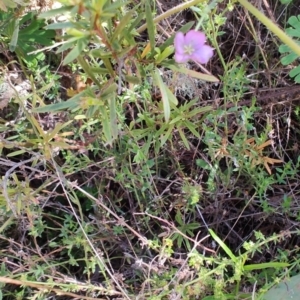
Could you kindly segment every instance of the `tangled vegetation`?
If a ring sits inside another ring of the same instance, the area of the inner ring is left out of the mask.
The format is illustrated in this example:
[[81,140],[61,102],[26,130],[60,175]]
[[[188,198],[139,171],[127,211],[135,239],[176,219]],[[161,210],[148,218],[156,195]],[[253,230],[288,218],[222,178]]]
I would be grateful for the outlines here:
[[152,300],[199,299],[207,300],[240,299],[288,299],[296,294],[299,270],[300,174],[299,140],[300,136],[300,89],[299,42],[300,14],[298,1],[266,1],[251,4],[246,0],[233,1],[101,0],[72,0],[27,2],[22,0],[0,0],[0,149],[1,153],[0,206],[0,299],[148,299]]

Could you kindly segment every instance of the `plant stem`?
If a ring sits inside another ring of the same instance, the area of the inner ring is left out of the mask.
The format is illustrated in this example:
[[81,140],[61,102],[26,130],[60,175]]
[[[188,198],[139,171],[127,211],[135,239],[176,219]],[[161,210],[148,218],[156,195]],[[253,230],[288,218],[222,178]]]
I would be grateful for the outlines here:
[[247,9],[261,22],[271,31],[276,35],[277,35],[280,40],[285,44],[289,46],[296,54],[300,56],[300,49],[299,45],[283,31],[274,23],[256,8],[250,3],[246,0],[237,0]]
[[[158,16],[153,20],[155,24],[156,24],[162,20],[167,18],[176,13],[181,12],[181,11],[199,3],[203,2],[205,0],[191,0],[193,1],[186,2],[172,8],[162,14]],[[137,31],[139,33],[143,32],[147,27],[147,26],[146,22],[145,24],[138,28]],[[145,0],[147,1],[149,0]]]

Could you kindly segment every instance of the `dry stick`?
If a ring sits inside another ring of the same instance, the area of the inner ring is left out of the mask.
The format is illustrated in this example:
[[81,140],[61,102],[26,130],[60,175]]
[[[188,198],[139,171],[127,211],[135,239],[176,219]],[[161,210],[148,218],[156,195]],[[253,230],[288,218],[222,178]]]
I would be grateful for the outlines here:
[[126,227],[136,236],[141,240],[142,244],[142,246],[147,245],[148,245],[148,241],[145,237],[141,236],[138,232],[131,227],[121,218],[110,209],[100,202],[100,200],[94,197],[84,190],[82,189],[78,186],[77,185],[70,182],[67,182],[74,188],[75,188],[81,192],[85,195],[92,200],[93,200],[100,206],[116,219],[120,225],[122,225]]
[[263,2],[270,18],[275,24],[276,22],[276,21],[271,9],[269,4],[268,4],[267,0],[263,0]]
[[238,0],[238,2],[242,5],[248,10],[262,23],[266,26],[268,30],[272,31],[283,43],[287,45],[298,55],[300,55],[300,48],[296,41],[294,40],[290,37],[274,23],[267,17],[249,2],[246,0]]
[[[0,276],[0,282],[17,285],[31,287],[31,288],[35,288],[40,290],[44,290],[46,292],[54,292],[58,295],[61,296],[63,295],[68,296],[79,299],[92,300],[96,299],[97,300],[104,300],[107,298],[97,298],[84,296],[75,294],[70,292],[66,292],[60,289],[54,288],[53,288],[46,283],[39,283],[39,284],[28,281],[25,281],[8,278]],[[83,288],[87,288],[84,285]]]
[[256,193],[254,193],[254,194],[249,200],[246,204],[245,207],[244,207],[236,220],[231,229],[223,240],[225,243],[225,241],[228,237],[231,232],[236,225],[239,220],[243,214],[245,210],[255,197],[256,195]]
[[[71,208],[73,213],[80,228],[82,232],[90,246],[93,250],[95,255],[104,268],[116,285],[122,292],[124,297],[129,300],[131,300],[130,299],[125,291],[120,284],[115,278],[113,274],[108,268],[103,260],[103,258],[101,258],[99,254],[90,240],[85,231],[75,211],[75,209],[70,198],[69,199],[68,193],[66,189],[66,187],[74,187],[79,188],[79,187],[72,185],[65,177],[59,166],[58,166],[53,158],[52,157],[53,164],[54,166],[63,190]],[[82,192],[84,190],[78,189]]]
[[127,294],[120,284],[114,277],[112,271],[110,271],[103,260],[97,252],[97,251],[87,235],[76,213],[73,205],[71,199],[70,199],[66,190],[66,187],[70,187],[78,189],[80,191],[93,200],[107,211],[117,219],[120,223],[120,224],[125,226],[130,229],[130,230],[136,232],[128,225],[127,225],[125,221],[120,218],[112,211],[99,202],[98,200],[90,195],[82,189],[76,185],[68,181],[65,177],[62,171],[58,165],[56,163],[52,157],[53,164],[64,192],[70,206],[78,224],[81,230],[94,253],[97,258],[116,285],[120,290],[125,298],[126,299],[130,300],[129,296]]
[[[187,258],[186,258],[181,266],[171,280],[168,284],[167,286],[170,286],[175,280],[178,275],[176,274],[179,274],[184,268],[187,264],[189,259],[189,257],[187,254]],[[199,246],[201,242],[210,236],[211,235],[208,235],[206,236],[199,241],[194,243],[194,247],[191,249],[190,253],[193,253],[195,249],[196,251],[197,246]],[[200,232],[199,231],[196,237],[196,241],[197,240],[198,236]],[[174,300],[181,299],[176,297],[176,299]]]
[[[198,244],[199,243],[206,238],[206,237],[202,239],[198,242],[189,237],[176,228],[176,226],[175,226],[168,221],[145,212],[146,213],[135,213],[135,215],[146,215],[150,217],[158,220],[162,222],[167,224],[168,225],[178,233],[180,234],[187,239],[193,242],[194,243]],[[200,244],[199,245],[200,247],[205,250],[214,254],[216,253],[215,251],[208,248]]]

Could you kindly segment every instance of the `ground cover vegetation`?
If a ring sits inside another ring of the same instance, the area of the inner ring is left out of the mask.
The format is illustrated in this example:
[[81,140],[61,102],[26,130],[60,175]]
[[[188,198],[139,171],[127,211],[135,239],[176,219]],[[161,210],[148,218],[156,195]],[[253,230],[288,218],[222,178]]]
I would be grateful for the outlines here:
[[299,268],[300,187],[299,183],[300,93],[299,38],[300,16],[299,1],[198,1],[73,0],[28,2],[21,0],[0,0],[0,149],[1,153],[0,208],[0,299],[237,299],[296,299]]

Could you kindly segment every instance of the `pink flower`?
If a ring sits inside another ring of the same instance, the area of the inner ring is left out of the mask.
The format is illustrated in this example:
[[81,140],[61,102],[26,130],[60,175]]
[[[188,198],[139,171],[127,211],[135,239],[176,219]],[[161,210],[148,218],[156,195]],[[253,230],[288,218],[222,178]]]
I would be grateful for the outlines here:
[[202,64],[206,64],[213,55],[213,48],[205,44],[206,40],[205,34],[201,32],[193,30],[191,30],[184,35],[182,32],[177,32],[175,36],[174,42],[175,50],[175,61],[178,63],[185,63],[189,60],[193,60]]

